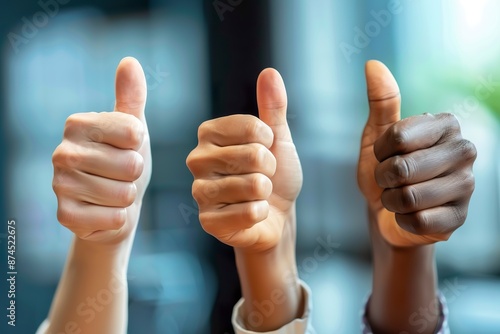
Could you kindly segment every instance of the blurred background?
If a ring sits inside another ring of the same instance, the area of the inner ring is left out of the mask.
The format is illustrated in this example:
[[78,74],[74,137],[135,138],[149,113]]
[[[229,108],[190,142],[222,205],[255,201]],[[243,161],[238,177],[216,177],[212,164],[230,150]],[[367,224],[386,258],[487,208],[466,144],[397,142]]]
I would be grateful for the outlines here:
[[[360,135],[367,116],[364,76],[364,61],[375,58],[387,63],[401,86],[404,116],[425,113],[453,112],[459,117],[465,137],[475,143],[479,154],[475,166],[476,186],[466,224],[453,234],[450,240],[437,246],[440,286],[449,303],[452,333],[500,333],[500,42],[500,2],[493,0],[355,0],[351,1],[259,0],[106,0],[27,0],[11,2],[0,13],[0,34],[4,39],[0,54],[2,149],[2,220],[17,219],[17,328],[6,327],[4,315],[0,327],[2,333],[33,333],[46,316],[71,242],[71,234],[56,221],[56,199],[51,187],[52,175],[51,153],[61,141],[65,118],[76,112],[112,110],[114,102],[114,77],[116,66],[123,56],[134,56],[143,64],[148,82],[147,116],[151,135],[154,164],[152,180],[147,193],[129,269],[129,333],[231,333],[230,312],[240,293],[231,250],[204,233],[197,220],[197,208],[190,193],[192,178],[185,165],[185,158],[195,146],[197,127],[203,120],[234,113],[256,113],[255,82],[260,70],[273,65],[283,74],[289,97],[289,121],[304,169],[304,186],[298,201],[298,273],[313,288],[313,323],[318,333],[359,333],[361,308],[371,288],[371,265],[363,198],[357,190],[355,172]],[[329,242],[337,246],[327,259],[314,257],[314,248]],[[1,268],[6,268],[6,225],[0,230]],[[0,291],[0,310],[7,308],[7,298]],[[3,278],[1,291],[8,290]]]

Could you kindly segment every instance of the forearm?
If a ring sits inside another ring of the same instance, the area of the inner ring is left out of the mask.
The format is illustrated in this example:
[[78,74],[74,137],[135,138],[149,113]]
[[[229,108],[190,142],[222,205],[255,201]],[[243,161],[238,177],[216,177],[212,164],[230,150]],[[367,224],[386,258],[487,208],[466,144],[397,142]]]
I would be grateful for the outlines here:
[[117,245],[104,245],[93,242],[85,241],[75,237],[72,244],[62,276],[53,301],[49,315],[49,328],[46,333],[50,334],[63,332],[80,333],[126,333],[127,323],[127,310],[128,294],[126,274],[133,238]]
[[[369,212],[373,256],[374,273],[373,278],[373,289],[368,308],[368,318],[374,333],[399,333],[403,331],[413,333],[433,333],[438,321],[439,314],[438,310],[436,281],[437,277],[434,260],[434,245],[415,247],[397,248],[388,244],[378,232],[377,223],[384,224],[384,221],[376,222],[381,218]],[[419,319],[424,318],[427,323],[426,330],[422,332],[420,326],[415,326],[415,318],[416,314]]]
[[[249,253],[240,249],[235,249],[236,261],[240,278],[242,293],[245,300],[243,305],[244,315],[243,319],[247,329],[262,332],[278,329],[302,315],[303,311],[303,298],[298,278],[295,256],[295,235],[285,228],[282,240],[275,248],[263,253]],[[291,219],[295,219],[294,213]]]

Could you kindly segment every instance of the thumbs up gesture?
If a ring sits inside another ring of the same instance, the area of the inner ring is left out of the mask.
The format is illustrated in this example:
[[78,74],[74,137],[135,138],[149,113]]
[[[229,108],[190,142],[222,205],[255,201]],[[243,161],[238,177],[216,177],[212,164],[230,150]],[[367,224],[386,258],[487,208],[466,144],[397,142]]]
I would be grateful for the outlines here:
[[199,206],[199,219],[204,229],[221,241],[233,247],[256,251],[266,251],[277,245],[285,234],[295,241],[295,202],[302,185],[302,173],[299,159],[286,121],[287,98],[283,81],[278,72],[272,69],[265,69],[260,75],[257,82],[257,98],[259,113],[259,118],[249,115],[233,115],[203,122],[198,131],[199,144],[187,157],[187,164],[194,177],[192,193]]
[[54,169],[53,188],[58,200],[57,216],[60,223],[70,229],[81,239],[106,243],[119,243],[135,232],[139,217],[142,200],[151,176],[151,157],[149,136],[144,111],[146,102],[147,88],[144,73],[138,61],[132,58],[124,58],[119,64],[116,74],[116,98],[115,111],[95,113],[96,112],[73,114],[66,121],[62,143],[56,149],[52,157]]
[[400,120],[400,95],[398,85],[389,70],[381,62],[371,61],[366,64],[366,77],[370,112],[362,137],[357,176],[359,186],[368,203],[369,215],[375,219],[372,233],[380,234],[386,242],[394,246],[413,246],[429,244],[449,239],[454,230],[463,224],[467,215],[469,201],[474,189],[474,180],[472,168],[476,155],[476,149],[472,143],[462,138],[460,126],[456,118],[450,114],[425,114]]

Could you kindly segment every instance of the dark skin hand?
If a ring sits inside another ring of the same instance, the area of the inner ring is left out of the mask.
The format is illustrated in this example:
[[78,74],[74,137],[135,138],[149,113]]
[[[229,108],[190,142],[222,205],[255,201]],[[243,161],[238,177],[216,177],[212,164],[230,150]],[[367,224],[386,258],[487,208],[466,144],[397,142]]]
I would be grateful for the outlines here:
[[[436,285],[437,278],[434,262],[434,243],[447,240],[455,230],[465,222],[469,202],[475,185],[472,169],[476,156],[476,150],[473,144],[462,137],[459,123],[452,114],[422,115],[400,120],[400,93],[396,82],[389,70],[381,62],[371,61],[366,64],[366,75],[370,112],[362,137],[358,171],[358,184],[367,201],[374,261],[373,291],[369,304],[368,318],[374,333],[398,333],[405,331],[412,333],[433,333],[438,322],[439,314],[437,310]],[[421,308],[433,310],[423,315],[419,312]]]

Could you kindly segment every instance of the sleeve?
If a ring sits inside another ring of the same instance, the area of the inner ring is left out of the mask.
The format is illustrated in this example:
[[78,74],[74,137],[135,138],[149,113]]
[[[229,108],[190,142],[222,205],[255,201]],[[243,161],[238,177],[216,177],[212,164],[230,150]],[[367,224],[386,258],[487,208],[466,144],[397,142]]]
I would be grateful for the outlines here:
[[[446,300],[444,295],[440,291],[438,294],[439,307],[440,309],[440,314],[435,332],[435,334],[450,334],[450,331],[448,323],[448,310]],[[368,322],[367,316],[368,304],[369,298],[367,298],[364,309],[362,313],[362,323],[361,328],[363,334],[373,334],[373,333]]]
[[291,322],[276,330],[271,332],[256,332],[245,329],[242,313],[242,307],[244,300],[242,297],[233,308],[232,320],[232,324],[236,334],[316,334],[311,324],[311,316],[312,308],[311,291],[304,281],[300,281],[300,285],[304,296],[304,313],[301,318],[295,319]]
[[36,332],[36,334],[45,334],[48,328],[49,324],[48,320],[46,320],[48,319],[44,320],[42,324],[41,324]]

